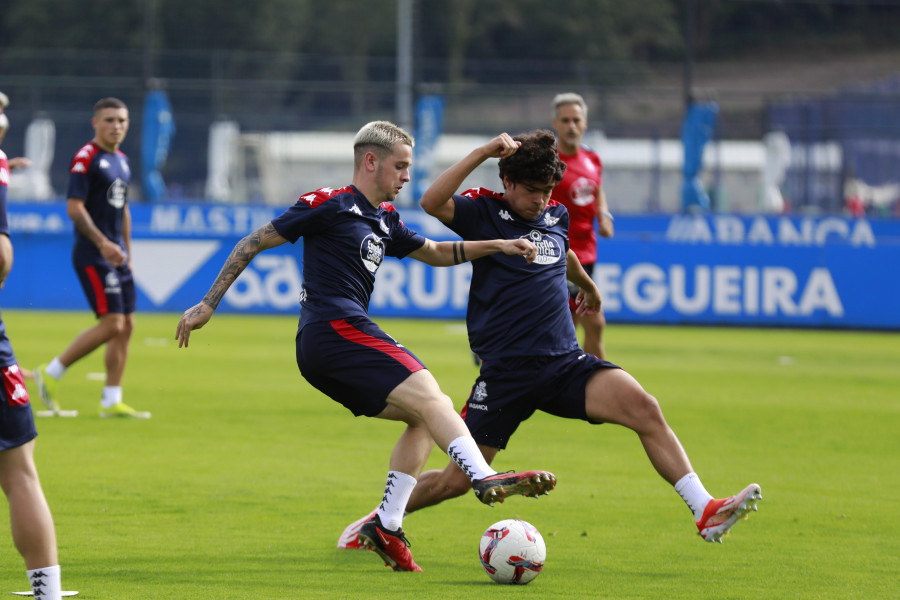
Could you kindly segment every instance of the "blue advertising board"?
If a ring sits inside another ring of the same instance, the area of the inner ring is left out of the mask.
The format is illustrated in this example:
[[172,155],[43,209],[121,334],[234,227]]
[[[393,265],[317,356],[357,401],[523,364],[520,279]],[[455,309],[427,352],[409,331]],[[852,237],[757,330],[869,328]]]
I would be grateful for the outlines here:
[[[623,216],[617,218],[615,238],[599,241],[599,258],[593,274],[604,298],[604,310],[610,322],[722,324],[854,328],[900,329],[900,222],[826,216],[781,217],[721,215]],[[140,310],[181,312],[203,298],[236,242],[277,215],[281,209],[263,206],[155,204],[133,206],[133,261]],[[72,230],[63,204],[10,204],[9,215],[17,262],[0,296],[3,308],[88,309],[70,264]],[[417,261],[387,258],[380,267],[370,309],[373,316],[463,318],[472,267],[433,268]],[[222,301],[219,311],[296,314],[302,282],[302,241],[272,249],[256,257]],[[420,210],[400,210],[404,223],[433,240],[456,239],[452,232]]]

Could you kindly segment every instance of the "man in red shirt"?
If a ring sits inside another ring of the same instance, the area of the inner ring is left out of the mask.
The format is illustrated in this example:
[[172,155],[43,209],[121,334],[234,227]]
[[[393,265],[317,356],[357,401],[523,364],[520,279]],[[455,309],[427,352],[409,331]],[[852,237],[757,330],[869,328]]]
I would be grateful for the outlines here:
[[[551,198],[567,207],[570,217],[569,239],[571,248],[587,273],[591,276],[597,257],[597,240],[594,223],[596,217],[600,234],[604,238],[612,237],[614,233],[613,221],[602,186],[602,162],[596,153],[582,144],[582,138],[587,128],[588,107],[581,95],[573,93],[564,93],[555,96],[552,103],[553,111],[552,125],[558,136],[558,152],[561,159],[567,166],[563,179],[553,190]],[[606,359],[602,336],[606,321],[602,311],[579,317],[572,313],[576,326],[580,323],[584,330],[583,349],[602,359]],[[574,306],[574,299],[578,291],[569,284],[573,299],[569,302]]]

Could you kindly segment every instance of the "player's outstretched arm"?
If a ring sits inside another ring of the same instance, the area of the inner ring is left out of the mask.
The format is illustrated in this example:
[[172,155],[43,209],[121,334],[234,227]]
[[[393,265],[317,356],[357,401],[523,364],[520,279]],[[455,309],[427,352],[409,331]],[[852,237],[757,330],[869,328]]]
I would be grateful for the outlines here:
[[175,339],[179,340],[179,348],[188,346],[191,331],[202,327],[209,321],[222,298],[230,287],[256,255],[267,249],[275,247],[287,242],[275,229],[271,222],[247,236],[237,243],[224,264],[212,286],[201,302],[184,312],[177,326]]
[[461,186],[465,179],[481,164],[489,158],[504,158],[515,153],[521,143],[514,140],[506,133],[502,133],[486,144],[477,148],[461,160],[450,167],[436,179],[423,194],[420,204],[425,211],[445,223],[450,223],[453,219],[455,208],[455,204],[452,197]]
[[437,242],[429,240],[419,249],[409,254],[410,257],[433,266],[452,266],[499,252],[509,255],[521,255],[529,264],[537,257],[537,248],[533,243],[525,239],[519,238],[510,240],[503,239],[472,241],[453,241]]

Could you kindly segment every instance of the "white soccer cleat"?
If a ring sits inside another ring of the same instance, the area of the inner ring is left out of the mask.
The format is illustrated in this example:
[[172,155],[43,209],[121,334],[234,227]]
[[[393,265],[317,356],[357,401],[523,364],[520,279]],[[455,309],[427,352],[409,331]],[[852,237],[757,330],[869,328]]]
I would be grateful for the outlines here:
[[760,486],[754,482],[736,495],[722,499],[714,499],[709,501],[700,520],[696,522],[699,533],[705,541],[721,543],[723,537],[727,535],[738,521],[745,518],[751,510],[756,512],[758,501],[762,499]]

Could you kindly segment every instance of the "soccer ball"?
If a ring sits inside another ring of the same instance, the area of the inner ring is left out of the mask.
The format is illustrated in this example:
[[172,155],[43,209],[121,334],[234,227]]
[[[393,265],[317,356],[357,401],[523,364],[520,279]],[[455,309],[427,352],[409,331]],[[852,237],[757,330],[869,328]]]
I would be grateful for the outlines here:
[[479,551],[480,558],[483,569],[495,582],[503,584],[526,584],[536,578],[543,568],[546,557],[546,547],[542,536],[534,526],[522,520],[514,519],[506,519],[498,522],[490,526],[481,537]]

